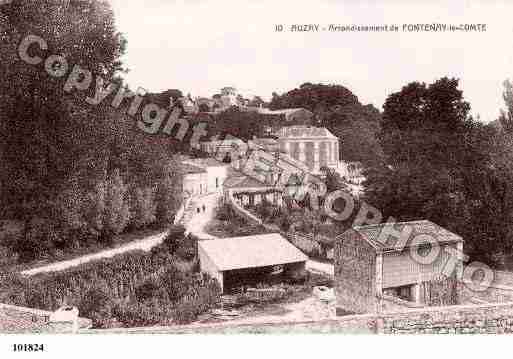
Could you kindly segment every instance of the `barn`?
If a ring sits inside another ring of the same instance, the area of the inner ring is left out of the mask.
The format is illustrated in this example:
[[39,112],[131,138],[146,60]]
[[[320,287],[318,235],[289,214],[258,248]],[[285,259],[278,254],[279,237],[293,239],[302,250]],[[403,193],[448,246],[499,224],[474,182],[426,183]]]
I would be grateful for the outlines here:
[[[337,238],[334,251],[335,263],[335,291],[337,299],[337,312],[342,313],[359,313],[380,312],[383,307],[383,298],[391,297],[400,299],[407,303],[423,305],[430,296],[426,291],[432,288],[432,283],[451,277],[461,277],[463,250],[463,241],[461,237],[430,221],[423,220],[410,222],[392,223],[355,227],[345,232]],[[455,264],[451,270],[450,261],[453,257]]]
[[244,237],[238,237],[222,239],[208,240],[198,242],[198,252],[201,271],[209,274],[219,282],[224,293],[241,286],[252,286],[270,279],[271,276],[278,274],[284,278],[296,278],[304,274],[308,257],[279,234],[256,235]]

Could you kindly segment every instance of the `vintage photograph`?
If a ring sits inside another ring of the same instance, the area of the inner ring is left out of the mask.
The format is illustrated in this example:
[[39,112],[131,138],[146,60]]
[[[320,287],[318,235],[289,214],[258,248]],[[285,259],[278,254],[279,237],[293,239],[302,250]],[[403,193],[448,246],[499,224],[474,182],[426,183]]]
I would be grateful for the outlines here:
[[[4,0],[0,2],[0,334],[71,334],[89,337],[128,334],[476,334],[504,334],[513,333],[513,57],[511,16],[513,2],[310,1],[40,0]],[[26,342],[9,335],[10,352],[45,352],[45,339]]]

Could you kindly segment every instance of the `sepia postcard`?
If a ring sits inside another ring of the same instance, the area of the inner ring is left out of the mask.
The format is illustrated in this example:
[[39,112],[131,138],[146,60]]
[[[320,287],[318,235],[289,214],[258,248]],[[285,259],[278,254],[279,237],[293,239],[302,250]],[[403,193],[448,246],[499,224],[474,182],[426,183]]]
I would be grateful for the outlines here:
[[[68,357],[70,349],[80,356],[121,341],[129,358],[145,346],[141,334],[157,346],[195,338],[189,345],[204,351],[196,356],[214,356],[208,334],[252,335],[243,342],[224,344],[238,353],[259,352],[251,338],[281,334],[288,347],[309,343],[299,335],[321,334],[344,346],[355,337],[381,344],[381,338],[422,333],[419,345],[426,346],[430,337],[513,333],[513,50],[512,1],[368,1],[58,0],[0,0],[0,358],[26,354]],[[331,347],[310,342],[310,349]]]

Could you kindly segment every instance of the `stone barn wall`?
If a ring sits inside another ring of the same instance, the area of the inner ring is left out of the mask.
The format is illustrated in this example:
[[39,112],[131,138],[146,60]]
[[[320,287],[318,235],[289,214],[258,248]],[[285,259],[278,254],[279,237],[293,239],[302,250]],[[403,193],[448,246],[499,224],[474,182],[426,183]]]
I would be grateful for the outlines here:
[[377,302],[375,278],[376,274],[376,252],[372,247],[353,230],[350,230],[337,239],[334,250],[335,254],[335,291],[337,299],[337,314],[352,313],[367,313],[376,311]]

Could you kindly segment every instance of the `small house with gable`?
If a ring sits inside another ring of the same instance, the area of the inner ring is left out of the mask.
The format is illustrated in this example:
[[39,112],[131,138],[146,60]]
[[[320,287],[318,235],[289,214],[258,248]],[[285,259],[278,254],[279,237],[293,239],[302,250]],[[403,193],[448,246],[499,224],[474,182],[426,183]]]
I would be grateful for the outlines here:
[[461,237],[430,221],[424,220],[412,222],[392,223],[355,227],[337,237],[334,250],[335,264],[335,289],[337,300],[337,314],[381,312],[384,298],[395,298],[409,304],[428,305],[430,294],[430,283],[445,277],[462,277],[463,241]]

